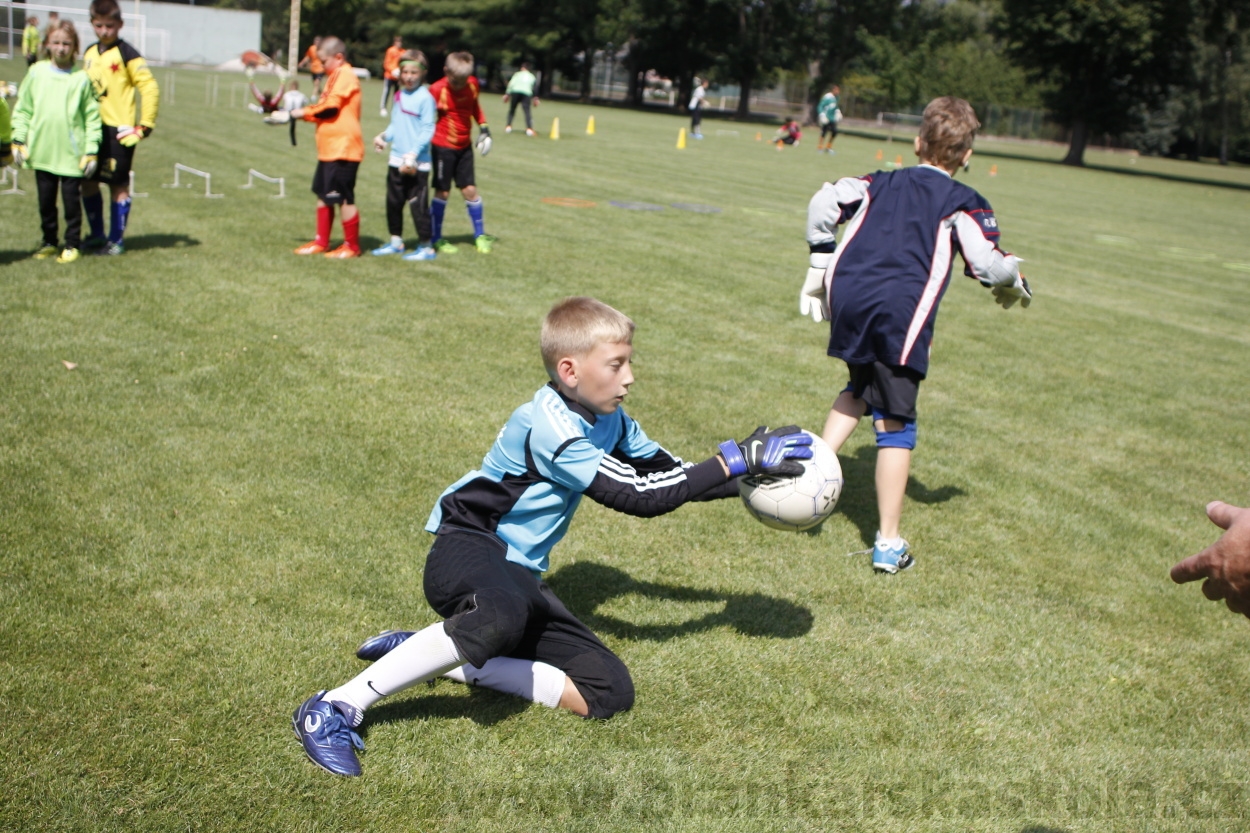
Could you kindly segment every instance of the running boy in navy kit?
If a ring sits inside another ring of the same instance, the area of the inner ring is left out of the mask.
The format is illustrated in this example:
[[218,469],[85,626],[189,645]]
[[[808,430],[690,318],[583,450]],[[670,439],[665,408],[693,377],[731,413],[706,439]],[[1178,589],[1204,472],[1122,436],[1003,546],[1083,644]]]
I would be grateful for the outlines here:
[[699,464],[685,464],[652,441],[620,407],[634,381],[631,363],[634,322],[616,310],[592,298],[570,298],[556,305],[546,316],[541,337],[542,356],[551,381],[512,414],[478,469],[470,472],[443,492],[425,527],[436,536],[424,569],[425,598],[444,620],[416,632],[386,632],[363,643],[357,655],[377,661],[345,685],[312,696],[294,712],[293,726],[310,760],[333,774],[352,776],[361,774],[355,749],[364,749],[356,732],[366,709],[384,697],[451,671],[457,678],[594,718],[607,718],[632,706],[635,691],[626,665],[562,604],[540,577],[548,569],[550,549],[563,537],[583,494],[612,509],[643,518],[666,513],[689,501],[735,496],[737,475],[798,473],[802,466],[795,460],[811,457],[810,438],[793,425],[773,431],[760,428],[743,442],[725,441],[718,454]]
[[[1019,259],[998,249],[999,228],[989,203],[972,188],[955,182],[952,176],[969,162],[978,122],[971,106],[960,98],[942,97],[927,105],[915,146],[920,166],[826,183],[809,203],[807,234],[811,263],[800,296],[800,313],[832,322],[828,354],[848,363],[850,382],[834,401],[822,437],[837,452],[865,415],[871,414],[877,438],[876,488],[880,524],[873,550],[872,567],[879,572],[894,573],[913,564],[910,547],[899,531],[904,494],[916,439],[916,401],[920,383],[926,376],[937,308],[949,282],[954,252],[961,253],[967,274],[991,289],[996,301],[1007,309],[1018,300],[1027,309],[1032,297],[1028,283],[1019,272]],[[835,242],[836,228],[846,224],[840,245]]]

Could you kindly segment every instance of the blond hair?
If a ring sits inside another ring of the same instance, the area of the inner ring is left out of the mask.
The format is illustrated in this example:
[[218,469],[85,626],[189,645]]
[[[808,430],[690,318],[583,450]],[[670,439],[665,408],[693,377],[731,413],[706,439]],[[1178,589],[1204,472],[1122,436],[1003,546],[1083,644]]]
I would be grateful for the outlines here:
[[428,68],[428,63],[426,57],[422,51],[417,49],[408,49],[401,55],[400,62],[401,67],[408,63],[417,63],[423,76]]
[[474,66],[474,59],[472,53],[462,51],[450,53],[445,59],[444,74],[460,80],[467,79],[472,73]]
[[962,165],[965,154],[972,148],[976,132],[980,124],[971,105],[965,100],[951,96],[945,96],[933,100],[925,108],[920,129],[918,153],[922,161],[931,162],[952,172]]
[[543,323],[540,342],[544,364],[551,379],[557,381],[556,368],[561,358],[587,356],[599,343],[632,343],[635,324],[630,318],[607,304],[590,297],[570,297],[556,304],[548,313]]
[[62,31],[66,33],[71,41],[73,50],[73,55],[77,57],[80,47],[80,42],[78,33],[74,24],[70,19],[53,21],[46,30],[43,42],[43,46],[46,50],[51,38],[55,32]]

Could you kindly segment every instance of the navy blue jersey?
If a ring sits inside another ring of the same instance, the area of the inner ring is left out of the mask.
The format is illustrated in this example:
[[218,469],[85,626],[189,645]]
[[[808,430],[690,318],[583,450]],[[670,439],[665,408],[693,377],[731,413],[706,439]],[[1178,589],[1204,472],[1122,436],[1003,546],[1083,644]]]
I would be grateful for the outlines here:
[[[949,282],[954,253],[958,251],[965,262],[965,273],[988,287],[1013,283],[1019,278],[1018,260],[998,249],[999,229],[991,207],[982,196],[937,167],[922,166],[826,183],[809,204],[808,239],[812,252],[834,252],[824,278],[831,316],[831,335],[827,354],[853,364],[882,363],[927,373],[937,309]],[[835,229],[846,223],[840,244],[835,245]]]
[[426,530],[467,529],[495,534],[507,544],[508,559],[539,573],[548,569],[550,549],[563,537],[583,494],[606,506],[636,516],[654,516],[673,510],[688,500],[737,494],[726,486],[724,470],[716,457],[696,465],[684,463],[647,437],[639,425],[619,408],[612,414],[596,415],[561,395],[551,383],[538,390],[531,401],[514,410],[478,469],[470,472],[444,491],[427,521]]

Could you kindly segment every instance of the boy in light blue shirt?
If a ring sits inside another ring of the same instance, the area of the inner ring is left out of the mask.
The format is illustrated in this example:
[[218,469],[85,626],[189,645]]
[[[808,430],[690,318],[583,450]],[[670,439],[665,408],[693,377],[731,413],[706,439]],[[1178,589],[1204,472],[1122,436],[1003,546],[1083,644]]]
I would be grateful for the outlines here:
[[428,188],[431,165],[430,144],[437,118],[435,103],[424,82],[428,66],[424,54],[418,50],[407,50],[400,59],[400,90],[396,93],[389,127],[372,141],[377,152],[384,152],[390,144],[389,169],[387,179],[387,213],[390,242],[372,251],[375,256],[402,254],[405,249],[402,234],[404,204],[411,212],[419,241],[415,250],[402,258],[408,261],[432,260],[437,256],[430,244],[431,226],[428,204]]

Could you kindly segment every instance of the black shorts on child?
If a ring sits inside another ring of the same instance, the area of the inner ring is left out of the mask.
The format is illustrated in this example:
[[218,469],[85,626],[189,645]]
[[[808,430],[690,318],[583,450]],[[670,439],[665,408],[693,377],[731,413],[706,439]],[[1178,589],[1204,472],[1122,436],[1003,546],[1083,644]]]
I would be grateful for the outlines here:
[[102,135],[98,155],[98,164],[97,171],[91,179],[113,186],[129,186],[129,180],[135,148],[122,145],[117,138],[118,127],[105,125],[102,129]]
[[315,170],[311,191],[327,205],[355,205],[354,193],[359,163],[354,161],[335,160],[333,161],[319,161]]
[[458,149],[432,145],[431,149],[434,171],[432,182],[432,189],[437,192],[449,191],[453,181],[456,187],[460,189],[475,185],[473,150],[472,146]]
[[861,398],[876,410],[903,420],[915,420],[919,384],[925,378],[919,372],[905,366],[894,366],[875,362],[870,364],[848,364],[850,379],[846,389],[851,390],[857,398]]
[[588,705],[590,718],[606,718],[632,707],[635,689],[625,664],[576,618],[541,579],[527,568],[506,559],[507,545],[495,535],[477,531],[444,529],[439,532],[428,555],[424,573],[424,590],[428,602],[444,620],[444,629],[468,663],[480,667],[492,657],[501,656],[543,662],[562,670],[574,683]]

